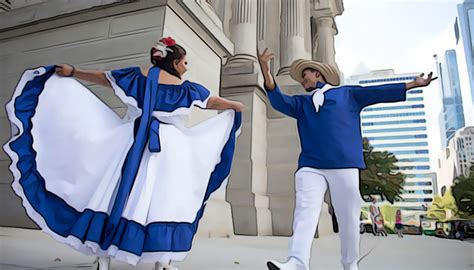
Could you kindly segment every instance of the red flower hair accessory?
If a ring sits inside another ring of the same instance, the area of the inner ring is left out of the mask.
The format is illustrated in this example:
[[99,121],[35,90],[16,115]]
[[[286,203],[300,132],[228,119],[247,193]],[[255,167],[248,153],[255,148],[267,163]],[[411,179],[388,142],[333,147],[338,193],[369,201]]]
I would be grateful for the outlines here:
[[165,37],[159,40],[160,41],[163,43],[167,46],[172,46],[176,45],[176,41],[173,38],[169,37]]
[[155,53],[154,51],[152,56],[161,58],[161,59],[166,57],[168,52],[172,52],[174,51],[170,48],[168,47],[176,45],[176,43],[174,39],[170,37],[164,37],[159,40],[153,48],[155,49]]

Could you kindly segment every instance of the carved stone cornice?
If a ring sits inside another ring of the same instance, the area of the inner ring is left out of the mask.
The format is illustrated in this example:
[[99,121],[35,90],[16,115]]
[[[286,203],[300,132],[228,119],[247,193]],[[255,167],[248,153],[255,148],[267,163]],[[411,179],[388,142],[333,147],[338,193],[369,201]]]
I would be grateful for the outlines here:
[[311,11],[325,10],[329,10],[331,14],[332,17],[334,17],[342,14],[344,10],[343,1],[341,0],[311,0]]
[[198,0],[197,3],[201,6],[204,11],[218,28],[221,30],[223,30],[223,25],[221,20],[218,16],[214,6],[215,4],[216,3],[209,0]]

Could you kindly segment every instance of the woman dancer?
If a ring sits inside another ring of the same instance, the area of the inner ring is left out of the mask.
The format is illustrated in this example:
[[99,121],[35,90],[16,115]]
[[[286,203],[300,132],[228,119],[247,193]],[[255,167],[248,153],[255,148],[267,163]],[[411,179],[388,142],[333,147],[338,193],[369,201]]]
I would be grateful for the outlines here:
[[[47,233],[60,242],[65,243],[86,254],[100,256],[101,268],[106,269],[110,257],[134,265],[140,262],[158,262],[162,269],[171,261],[182,261],[190,249],[208,198],[229,176],[233,153],[240,128],[242,104],[214,96],[202,85],[181,79],[187,69],[186,51],[170,38],[163,38],[149,51],[153,67],[147,70],[134,67],[104,72],[80,70],[70,65],[46,66],[24,72],[7,107],[8,116],[13,128],[13,137],[3,146],[12,160],[10,168],[14,176],[13,188],[21,198],[29,216]],[[64,77],[74,77],[112,88],[117,96],[128,106],[124,118],[119,117],[85,87],[74,79]],[[184,127],[184,120],[194,105],[207,109],[226,110],[216,116],[191,128]]]

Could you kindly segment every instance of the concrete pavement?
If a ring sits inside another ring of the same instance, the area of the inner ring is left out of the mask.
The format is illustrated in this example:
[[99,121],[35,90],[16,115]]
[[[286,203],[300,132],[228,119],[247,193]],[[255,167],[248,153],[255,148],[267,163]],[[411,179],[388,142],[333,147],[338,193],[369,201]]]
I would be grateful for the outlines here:
[[[367,254],[360,263],[360,270],[378,270],[382,269],[393,270],[414,270],[427,269],[450,270],[457,269],[461,270],[474,269],[474,243],[423,236],[407,236],[401,239],[393,235],[386,237],[375,237],[371,235],[363,235],[361,243],[361,257]],[[193,250],[184,262],[175,264],[183,270],[229,270],[233,269],[260,270],[266,270],[265,261],[270,258],[284,260],[286,256],[286,249],[289,237],[258,237],[236,236],[229,238],[208,239],[200,238],[195,240]],[[95,258],[83,255],[68,247],[58,243],[41,231],[9,228],[0,228],[0,270],[50,269],[92,269]],[[342,269],[339,263],[339,240],[336,234],[316,239],[313,244],[311,269]],[[152,264],[141,264],[136,267],[113,262],[112,269],[122,270],[129,269],[154,269]]]

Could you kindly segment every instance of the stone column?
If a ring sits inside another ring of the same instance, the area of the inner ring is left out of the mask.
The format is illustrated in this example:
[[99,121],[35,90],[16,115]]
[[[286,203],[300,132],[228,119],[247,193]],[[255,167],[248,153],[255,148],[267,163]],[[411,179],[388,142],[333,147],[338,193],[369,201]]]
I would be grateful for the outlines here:
[[313,13],[312,23],[316,30],[315,38],[314,36],[313,41],[313,58],[314,60],[326,63],[332,65],[337,68],[337,65],[335,61],[335,50],[334,37],[336,33],[334,26],[334,18],[329,15],[321,15],[317,13]]
[[234,44],[234,56],[229,61],[256,61],[257,35],[257,0],[233,0],[232,11],[232,17],[230,23],[230,29],[231,39]]
[[258,17],[257,26],[257,43],[259,50],[263,51],[266,47],[275,54],[275,59],[272,60],[271,65],[272,72],[274,73],[278,72],[280,59],[280,1],[272,0],[258,0],[258,6],[257,10],[258,12],[257,19]]
[[306,0],[281,0],[281,24],[280,47],[280,69],[277,75],[289,74],[289,68],[292,62],[297,59],[304,58],[307,56],[305,48],[305,22],[306,18],[305,14]]
[[231,204],[234,227],[234,233],[241,235],[272,235],[271,214],[269,210],[269,200],[266,195],[267,185],[266,150],[266,112],[265,95],[261,87],[262,82],[256,56],[257,40],[257,0],[234,0],[233,5],[231,24],[229,27],[232,41],[234,42],[235,55],[229,59],[222,71],[221,96],[244,103],[243,121],[241,133],[238,140],[231,174],[227,188],[227,201]]
[[311,0],[311,20],[313,37],[312,38],[313,47],[312,58],[317,61],[319,61],[333,65],[337,70],[338,68],[335,59],[335,54],[334,37],[337,33],[337,28],[335,22],[335,17],[343,13],[344,9],[342,0]]

